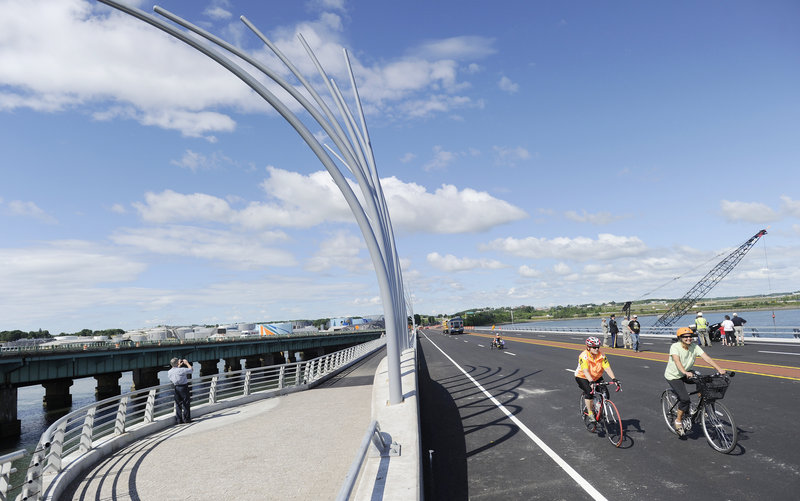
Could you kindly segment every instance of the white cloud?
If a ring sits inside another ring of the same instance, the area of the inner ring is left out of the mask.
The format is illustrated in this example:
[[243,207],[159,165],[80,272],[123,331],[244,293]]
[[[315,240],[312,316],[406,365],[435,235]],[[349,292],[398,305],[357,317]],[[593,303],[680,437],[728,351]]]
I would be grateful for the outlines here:
[[566,264],[562,262],[561,262],[554,264],[553,269],[556,274],[562,275],[566,275],[570,273],[572,271],[570,267]]
[[235,269],[260,269],[274,266],[283,267],[297,264],[291,252],[274,248],[274,244],[285,240],[285,234],[278,232],[259,234],[244,234],[228,231],[189,226],[174,225],[154,228],[124,228],[117,231],[111,236],[111,240],[119,245],[151,253],[192,257],[222,262]]
[[416,158],[416,155],[410,152],[406,152],[400,159],[400,163],[408,163],[412,161]]
[[637,237],[627,237],[608,234],[599,234],[596,240],[585,237],[568,238],[564,237],[558,237],[553,239],[530,237],[519,239],[512,237],[497,239],[483,246],[482,249],[503,251],[509,254],[526,258],[544,259],[548,258],[557,259],[569,259],[579,261],[594,259],[599,259],[603,260],[642,255],[647,249],[644,243]]
[[720,206],[724,217],[729,221],[735,222],[740,221],[754,223],[766,223],[778,220],[778,214],[772,209],[763,203],[755,202],[742,202],[722,200]]
[[531,156],[527,149],[520,147],[515,147],[493,146],[493,150],[495,154],[495,165],[515,166],[517,161],[529,159]]
[[522,276],[528,278],[533,278],[541,276],[541,272],[527,265],[523,265],[518,268],[518,273]]
[[172,160],[170,163],[179,167],[188,169],[195,173],[199,171],[215,170],[219,168],[224,164],[233,164],[232,160],[220,152],[216,152],[208,156],[202,154],[191,150],[186,150],[180,160]]
[[442,170],[455,161],[458,155],[459,154],[445,150],[440,146],[438,145],[433,148],[434,155],[433,159],[426,163],[423,167],[425,171],[438,170]]
[[[48,214],[35,203],[30,201],[11,200],[6,203],[9,212],[16,216],[27,217],[32,218],[44,223],[50,224],[54,224],[58,222],[56,218]],[[1,198],[0,203],[2,203]]]
[[588,223],[596,225],[602,225],[611,223],[624,218],[620,216],[615,216],[608,212],[603,211],[592,214],[583,209],[580,214],[576,211],[571,210],[564,213],[565,217],[573,221],[584,223]]
[[491,38],[476,36],[460,36],[443,39],[427,41],[411,51],[413,54],[438,59],[453,59],[458,60],[473,59],[481,59],[496,53],[496,49],[493,47],[495,39]]
[[451,272],[466,271],[476,269],[498,269],[506,267],[503,263],[495,260],[466,258],[458,258],[450,254],[443,256],[436,252],[427,254],[427,262],[436,268],[446,272]]
[[800,201],[795,200],[785,195],[780,197],[781,201],[781,212],[789,217],[800,218]]
[[513,82],[506,76],[502,76],[498,83],[498,87],[505,92],[511,94],[516,93],[519,89],[519,85]]
[[336,234],[331,238],[321,243],[317,252],[308,261],[305,266],[306,270],[317,273],[327,271],[333,268],[341,268],[353,273],[362,273],[372,269],[372,264],[370,260],[360,256],[361,251],[366,247],[361,236],[341,232]]

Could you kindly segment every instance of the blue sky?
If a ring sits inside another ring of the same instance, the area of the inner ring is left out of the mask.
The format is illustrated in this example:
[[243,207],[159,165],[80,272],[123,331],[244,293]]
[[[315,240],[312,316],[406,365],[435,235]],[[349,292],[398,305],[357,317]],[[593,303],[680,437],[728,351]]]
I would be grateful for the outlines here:
[[[349,50],[394,228],[407,291],[418,314],[450,313],[472,307],[595,303],[657,297],[679,297],[728,253],[764,227],[770,232],[711,293],[714,297],[800,290],[800,173],[800,98],[800,4],[793,1],[627,2],[321,1],[164,1],[160,5],[248,51],[285,76],[287,72],[238,19],[243,14],[287,54],[308,78],[322,85],[295,36],[302,32],[331,76],[350,94],[341,47]],[[353,216],[322,166],[290,126],[241,82],[194,51],[150,27],[94,2],[75,0],[0,0],[0,235],[0,329],[48,329],[52,332],[199,323],[222,323],[373,314],[382,312],[374,271]],[[329,145],[319,125],[310,129]],[[149,12],[152,4],[130,2]],[[295,103],[289,106],[310,124]]]

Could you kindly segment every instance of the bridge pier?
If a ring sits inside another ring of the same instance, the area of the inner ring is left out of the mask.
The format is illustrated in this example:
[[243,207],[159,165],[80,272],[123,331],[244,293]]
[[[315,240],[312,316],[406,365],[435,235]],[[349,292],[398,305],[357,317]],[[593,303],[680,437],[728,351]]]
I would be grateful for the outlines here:
[[21,434],[21,422],[17,417],[17,387],[10,385],[2,384],[0,387],[0,439],[11,438],[18,438]]
[[121,372],[116,372],[112,373],[99,374],[94,376],[97,382],[95,393],[97,400],[103,400],[111,397],[121,395],[121,388],[118,380],[121,378]]
[[147,388],[153,386],[157,386],[161,383],[157,375],[161,368],[155,367],[150,367],[148,368],[132,369],[133,383],[131,390],[135,390]]
[[73,383],[73,379],[58,379],[41,383],[45,390],[45,394],[43,397],[43,406],[49,410],[55,410],[69,408],[72,404],[72,397],[69,390]]

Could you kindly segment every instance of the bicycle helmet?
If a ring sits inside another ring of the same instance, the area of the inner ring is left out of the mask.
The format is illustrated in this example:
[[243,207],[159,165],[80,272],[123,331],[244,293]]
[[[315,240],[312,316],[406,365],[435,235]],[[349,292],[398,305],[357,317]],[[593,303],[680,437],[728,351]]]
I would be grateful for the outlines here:
[[676,335],[678,337],[682,337],[680,336],[687,335],[694,336],[694,333],[691,328],[687,327],[682,327],[677,330]]
[[586,344],[587,348],[596,347],[600,347],[600,340],[596,337],[593,336],[586,339]]

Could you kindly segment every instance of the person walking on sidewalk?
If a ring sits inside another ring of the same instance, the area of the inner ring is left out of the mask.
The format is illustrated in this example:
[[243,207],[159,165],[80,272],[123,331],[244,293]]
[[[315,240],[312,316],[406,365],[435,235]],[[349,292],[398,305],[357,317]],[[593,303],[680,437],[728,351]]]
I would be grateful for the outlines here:
[[696,331],[698,338],[698,344],[707,347],[711,345],[711,342],[709,334],[709,325],[707,320],[703,316],[703,312],[698,312],[695,322],[696,327]]
[[628,326],[631,332],[632,343],[632,347],[634,352],[640,352],[639,348],[640,332],[641,326],[638,320],[638,315],[634,315]]
[[187,375],[191,374],[193,370],[191,364],[185,359],[172,358],[170,362],[171,368],[168,372],[168,377],[172,383],[174,388],[174,393],[176,420],[178,424],[191,423],[190,402],[190,394]]
[[733,313],[732,322],[734,326],[734,332],[737,346],[744,346],[743,326],[747,321],[741,317],[737,313]]

